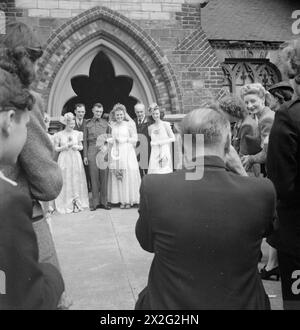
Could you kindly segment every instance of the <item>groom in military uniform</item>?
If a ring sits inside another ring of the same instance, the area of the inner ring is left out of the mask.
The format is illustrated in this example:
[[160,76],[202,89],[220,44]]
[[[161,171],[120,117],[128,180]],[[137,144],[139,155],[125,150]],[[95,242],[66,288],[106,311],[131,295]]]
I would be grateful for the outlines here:
[[103,107],[101,103],[96,103],[92,109],[93,114],[93,118],[87,121],[84,130],[84,147],[83,151],[84,157],[84,164],[89,166],[88,167],[91,180],[92,192],[92,203],[90,206],[90,210],[93,211],[98,208],[111,209],[107,202],[107,188],[108,172],[108,168],[104,169],[98,169],[96,162],[96,156],[100,149],[96,146],[96,142],[98,137],[107,133],[108,126],[108,122],[102,118],[103,111]]

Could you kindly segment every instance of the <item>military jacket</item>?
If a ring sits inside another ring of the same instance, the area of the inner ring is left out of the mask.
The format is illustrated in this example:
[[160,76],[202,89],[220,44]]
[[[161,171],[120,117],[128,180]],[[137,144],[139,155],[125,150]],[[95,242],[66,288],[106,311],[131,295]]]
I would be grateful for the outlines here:
[[93,118],[89,120],[88,119],[84,128],[84,157],[87,157],[88,149],[91,148],[96,148],[96,144],[97,138],[101,135],[106,134],[108,129],[108,123],[106,120],[102,119],[97,119]]

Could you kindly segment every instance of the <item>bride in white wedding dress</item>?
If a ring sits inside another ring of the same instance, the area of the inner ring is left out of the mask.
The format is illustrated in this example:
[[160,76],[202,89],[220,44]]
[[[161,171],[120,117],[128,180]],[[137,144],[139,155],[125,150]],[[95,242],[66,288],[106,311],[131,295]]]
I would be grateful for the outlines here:
[[111,146],[110,151],[108,187],[108,201],[113,204],[117,204],[120,203],[120,208],[129,208],[135,204],[139,204],[139,192],[141,180],[138,163],[134,147],[138,140],[135,123],[134,122],[127,113],[125,106],[118,103],[114,107],[111,113],[111,136],[107,141]]

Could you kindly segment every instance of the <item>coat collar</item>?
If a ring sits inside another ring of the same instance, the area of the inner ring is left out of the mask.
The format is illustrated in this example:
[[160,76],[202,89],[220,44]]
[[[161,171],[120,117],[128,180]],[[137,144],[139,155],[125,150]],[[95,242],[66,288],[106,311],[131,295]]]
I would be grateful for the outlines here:
[[97,118],[93,117],[92,120],[94,122],[98,122],[96,121],[100,122],[104,119],[100,118]]
[[82,126],[84,122],[84,119],[82,119],[81,124],[77,118],[75,119],[77,126]]
[[[291,100],[291,101],[286,102],[282,105],[287,106],[285,107],[288,108],[295,104],[295,103],[300,102],[300,96],[296,97],[296,98]],[[282,108],[284,106],[281,106],[281,107]]]
[[192,170],[195,168],[195,164],[196,162],[197,166],[202,166],[204,163],[204,167],[211,167],[223,169],[225,170],[226,168],[224,161],[219,157],[217,156],[204,156],[204,160],[203,157],[197,159],[197,158],[192,162],[183,165],[188,170]]
[[[144,116],[140,124],[143,124],[147,122],[147,118],[148,117]],[[139,120],[137,117],[136,120],[137,124],[139,124]]]

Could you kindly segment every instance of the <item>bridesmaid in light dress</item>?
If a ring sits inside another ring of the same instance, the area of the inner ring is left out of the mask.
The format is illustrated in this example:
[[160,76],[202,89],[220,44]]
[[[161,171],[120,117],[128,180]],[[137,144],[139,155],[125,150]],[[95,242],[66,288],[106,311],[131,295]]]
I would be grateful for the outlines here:
[[75,119],[73,113],[65,113],[64,118],[66,127],[63,131],[56,133],[54,138],[55,144],[55,150],[60,153],[58,157],[58,163],[62,171],[63,179],[63,186],[61,192],[55,201],[56,208],[59,213],[75,213],[81,211],[89,206],[86,178],[81,156],[79,151],[83,149],[82,141],[83,139],[83,133],[79,131],[74,130],[75,124]]
[[151,137],[151,151],[149,165],[148,174],[164,174],[173,172],[172,152],[171,151],[172,142],[175,142],[175,136],[172,131],[170,123],[161,119],[161,112],[157,104],[152,104],[150,107],[151,115],[154,121],[154,123],[148,127],[149,136]]

